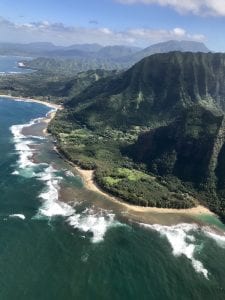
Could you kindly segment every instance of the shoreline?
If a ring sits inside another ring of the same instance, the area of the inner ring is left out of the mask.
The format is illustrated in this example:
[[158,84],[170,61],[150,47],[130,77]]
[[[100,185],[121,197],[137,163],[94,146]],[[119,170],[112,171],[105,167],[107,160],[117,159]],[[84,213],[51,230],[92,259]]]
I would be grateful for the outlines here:
[[150,207],[146,207],[130,204],[121,199],[106,192],[98,186],[94,179],[94,170],[87,170],[83,169],[65,157],[63,153],[55,145],[54,149],[61,158],[70,165],[81,178],[83,182],[85,188],[90,191],[94,192],[105,197],[113,203],[117,204],[128,210],[129,212],[138,213],[149,213],[161,215],[165,214],[170,215],[190,216],[194,216],[195,217],[205,215],[211,216],[218,217],[217,215],[204,206],[199,204],[198,206],[192,208],[184,209],[164,208]]
[[43,117],[41,122],[45,123],[46,124],[46,128],[43,129],[43,133],[44,135],[48,135],[47,128],[49,123],[53,120],[55,116],[57,111],[63,109],[63,106],[45,101],[42,101],[37,99],[25,97],[20,97],[8,95],[4,95],[0,94],[0,97],[13,100],[16,101],[18,100],[24,102],[28,102],[41,104],[53,109],[55,110],[51,110],[45,115],[47,116]]
[[[122,206],[128,210],[137,213],[145,213],[168,214],[174,214],[198,216],[201,215],[209,215],[216,216],[216,214],[212,212],[206,207],[202,205],[199,205],[195,207],[187,209],[160,208],[154,207],[146,207],[134,205],[128,203],[123,200],[112,195],[106,192],[100,188],[97,184],[94,179],[94,170],[85,170],[81,168],[72,162],[65,158],[63,154],[55,146],[55,151],[66,161],[72,166],[81,177],[83,181],[85,188],[93,192],[95,192],[105,197],[111,201],[118,204]],[[63,109],[63,106],[52,103],[45,101],[37,100],[39,99],[20,97],[14,97],[10,95],[0,95],[0,97],[17,100],[20,100],[26,102],[32,102],[42,104],[54,109],[54,111],[50,111],[43,119],[43,122],[46,123],[46,128],[44,128],[43,133],[47,135],[47,126],[55,116],[57,111]]]
[[125,208],[131,211],[138,213],[148,213],[169,214],[194,215],[210,215],[215,216],[217,215],[212,212],[206,207],[202,205],[199,205],[195,207],[187,209],[182,209],[164,208],[150,207],[146,207],[134,205],[127,203],[123,200],[116,197],[104,191],[99,187],[98,186],[94,179],[94,170],[84,170],[77,166],[73,163],[69,161],[69,162],[75,169],[80,175],[82,177],[85,187],[89,190],[100,194],[104,196],[115,203],[119,204]]
[[5,98],[23,101],[26,102],[32,102],[41,104],[57,110],[59,110],[63,109],[63,106],[61,105],[49,102],[40,100],[33,98],[25,97],[21,97],[9,95],[0,94],[0,97]]

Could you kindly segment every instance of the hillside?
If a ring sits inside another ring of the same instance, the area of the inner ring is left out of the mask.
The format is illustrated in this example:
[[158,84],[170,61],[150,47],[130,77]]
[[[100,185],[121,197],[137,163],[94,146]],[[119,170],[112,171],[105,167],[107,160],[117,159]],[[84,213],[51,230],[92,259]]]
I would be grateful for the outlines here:
[[105,190],[131,203],[147,206],[168,207],[191,207],[196,205],[196,198],[222,217],[225,217],[225,120],[225,54],[172,52],[165,54],[157,54],[144,59],[127,71],[112,77],[103,78],[86,89],[68,102],[64,111],[59,113],[49,129],[57,137],[59,149],[66,157],[75,163],[87,169],[95,169],[95,177],[98,184]]
[[87,89],[77,97],[76,97],[67,104],[74,109],[74,117],[85,122],[88,126],[100,127],[104,125],[119,128],[127,128],[133,126],[141,126],[154,127],[172,120],[183,109],[196,103],[211,109],[220,111],[225,109],[225,88],[223,83],[225,79],[225,54],[199,53],[190,53],[172,52],[167,54],[156,54],[144,59],[127,71],[119,75],[113,79],[109,78],[101,81]]
[[216,114],[200,106],[194,106],[189,108],[172,123],[167,126],[157,128],[153,130],[140,135],[137,142],[126,149],[127,153],[138,163],[143,163],[147,165],[147,169],[157,175],[165,177],[170,176],[174,176],[178,178],[183,182],[187,183],[193,187],[199,192],[199,196],[210,209],[219,214],[224,218],[225,214],[225,207],[224,203],[225,191],[225,131],[225,119],[224,114]]
[[90,85],[94,83],[102,78],[116,74],[116,71],[97,70],[89,70],[91,71],[81,72],[72,76],[69,72],[70,76],[66,76],[63,72],[58,74],[50,72],[34,72],[29,74],[9,75],[0,76],[0,94],[10,94],[14,96],[33,97],[38,98],[42,100],[46,100],[50,101],[59,102],[65,101],[77,95],[86,88]]
[[31,60],[22,60],[24,66],[23,68],[36,70],[37,71],[46,72],[54,74],[58,74],[62,76],[73,76],[81,72],[86,72],[86,71],[99,69],[108,71],[115,70],[122,70],[125,66],[119,63],[115,63],[107,59],[91,58],[53,58],[42,57]]

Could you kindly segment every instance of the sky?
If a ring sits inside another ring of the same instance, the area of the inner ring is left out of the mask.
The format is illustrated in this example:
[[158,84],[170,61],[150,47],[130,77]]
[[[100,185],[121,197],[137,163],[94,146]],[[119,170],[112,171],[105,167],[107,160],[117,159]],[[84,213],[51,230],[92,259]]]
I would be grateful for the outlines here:
[[173,39],[176,40],[191,40],[203,42],[212,50],[225,52],[225,0],[60,0],[0,0],[0,42],[18,42],[22,43],[37,42],[52,42],[57,45],[66,45],[86,43],[98,43],[102,45],[125,45],[142,47],[146,47],[152,44]]

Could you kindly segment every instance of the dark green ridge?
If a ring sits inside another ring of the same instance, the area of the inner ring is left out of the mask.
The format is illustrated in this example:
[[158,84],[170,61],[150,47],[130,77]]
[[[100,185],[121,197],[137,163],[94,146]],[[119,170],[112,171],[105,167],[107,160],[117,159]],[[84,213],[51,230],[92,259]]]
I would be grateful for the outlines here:
[[225,90],[224,82],[225,76],[225,54],[199,53],[190,53],[173,52],[165,54],[156,54],[144,59],[125,72],[113,78],[107,78],[100,81],[86,89],[80,94],[72,99],[68,104],[74,111],[74,117],[89,125],[94,127],[109,126],[117,128],[128,128],[132,126],[154,126],[174,119],[180,111],[194,104],[198,104],[207,108],[213,111],[223,111],[225,107],[225,100],[224,102]]
[[97,183],[105,190],[131,203],[147,206],[170,207],[191,207],[196,204],[195,198],[223,217],[225,210],[224,200],[225,182],[225,128],[224,124],[225,96],[225,54],[217,53],[190,53],[172,52],[165,54],[156,54],[144,59],[125,72],[112,77],[104,78],[95,83],[67,102],[65,110],[59,114],[50,127],[51,132],[57,137],[59,148],[69,159],[85,168],[94,168]]

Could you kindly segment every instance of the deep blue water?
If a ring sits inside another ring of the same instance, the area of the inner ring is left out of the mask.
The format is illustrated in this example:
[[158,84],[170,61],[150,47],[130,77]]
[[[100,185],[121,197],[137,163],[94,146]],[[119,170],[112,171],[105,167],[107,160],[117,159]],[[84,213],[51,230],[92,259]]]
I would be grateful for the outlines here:
[[[100,204],[102,199],[85,190],[79,176],[74,177],[68,165],[59,158],[52,149],[51,139],[34,136],[35,130],[31,128],[29,134],[24,135],[21,127],[16,125],[29,123],[33,119],[44,117],[50,109],[40,104],[0,99],[0,300],[20,299],[27,300],[41,300],[99,299],[151,299],[155,300],[225,299],[225,237],[193,224],[184,223],[173,226],[151,225],[141,225],[121,215],[114,207],[109,205],[103,209]],[[69,189],[73,202],[67,203],[60,202],[60,186]],[[33,160],[34,153],[39,156]],[[207,222],[207,216],[203,222]]]

